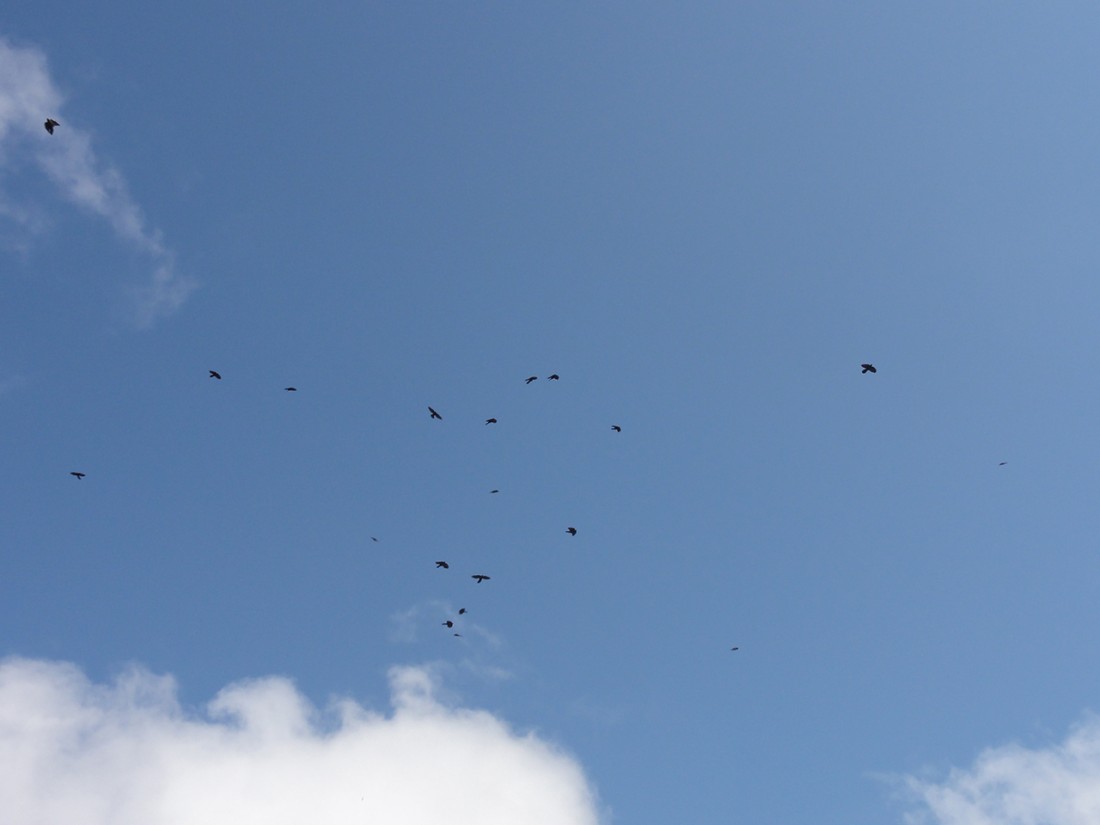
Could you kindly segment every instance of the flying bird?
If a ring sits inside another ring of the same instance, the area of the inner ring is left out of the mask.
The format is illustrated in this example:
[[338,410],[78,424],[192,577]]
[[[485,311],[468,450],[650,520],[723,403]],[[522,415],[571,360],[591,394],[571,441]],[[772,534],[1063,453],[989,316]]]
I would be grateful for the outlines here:
[[459,633],[454,633],[453,636],[456,637],[460,637],[463,635]]
[[222,378],[221,374],[213,370],[209,370],[209,377],[216,379],[221,380]]
[[453,628],[454,624],[455,623],[451,620],[447,620],[442,623],[442,625],[447,627],[448,628]]
[[559,380],[560,376],[557,374],[553,374],[548,377],[548,380]]
[[525,380],[525,384],[529,384],[532,382],[537,380],[537,376],[530,376]]
[[379,542],[379,540],[377,537],[371,536],[371,540],[374,542]]
[[495,494],[499,493],[499,489],[494,489],[490,491],[491,494]]
[[288,392],[294,392],[298,391],[296,387],[291,386],[289,387],[285,387],[284,390]]
[[435,419],[442,420],[442,416],[430,406],[427,407],[430,413],[430,418]]
[[463,607],[459,609],[458,614],[460,615],[464,615],[467,611],[467,609]]
[[577,533],[577,529],[574,527],[568,527],[566,531],[568,533],[572,536],[575,536]]
[[449,569],[449,564],[445,561],[437,561],[435,564],[437,568],[445,569]]
[[621,426],[617,425],[612,425],[612,430],[616,432],[621,432],[622,430]]
[[739,649],[740,648],[735,646],[730,649],[732,651],[738,651]]
[[490,580],[491,576],[480,574],[475,574],[471,576],[478,584],[486,580]]
[[50,135],[54,134],[54,128],[59,125],[59,122],[52,118],[47,118],[44,124],[45,129]]
[[1004,466],[1008,463],[1005,461],[1001,461],[1003,462],[999,462],[999,466]]
[[867,363],[863,363],[861,365],[862,371],[861,369],[862,374],[871,373],[877,373],[877,370],[873,364]]
[[70,474],[75,477],[79,480],[84,478],[86,474],[82,472],[76,471],[71,471]]
[[488,418],[490,419],[486,419],[485,423],[486,425],[499,423],[497,422],[499,421],[495,418]]

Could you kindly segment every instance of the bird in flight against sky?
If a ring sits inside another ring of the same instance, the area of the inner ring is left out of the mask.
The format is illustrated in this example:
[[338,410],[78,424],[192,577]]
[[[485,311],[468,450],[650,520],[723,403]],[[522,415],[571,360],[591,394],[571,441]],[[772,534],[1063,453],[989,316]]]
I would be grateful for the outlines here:
[[551,374],[548,378],[548,380],[560,380],[560,376],[557,374]]
[[47,118],[44,124],[44,127],[49,134],[54,134],[54,128],[59,125],[59,122],[52,118]]
[[1004,466],[1008,463],[1005,461],[1001,461],[1000,463],[999,461],[999,466]]
[[732,651],[738,651],[739,649],[740,648],[735,646],[730,649]]
[[448,628],[453,628],[454,624],[455,623],[451,620],[447,620],[442,623],[442,625],[447,627]]
[[214,370],[209,370],[209,377],[216,379],[221,380],[222,378],[221,374]]
[[291,386],[289,387],[285,387],[284,390],[288,392],[294,392],[298,391],[296,387]]
[[612,430],[616,432],[621,432],[622,430],[621,426],[617,425],[612,425]]
[[491,494],[495,494],[499,493],[499,489],[494,489],[490,491]]
[[490,580],[490,576],[481,574],[475,574],[471,576],[478,584],[486,580]]
[[537,376],[530,376],[525,380],[525,384],[529,384],[532,382],[537,380]]
[[437,561],[435,564],[437,568],[445,569],[449,569],[449,564],[445,561]]
[[578,533],[575,527],[568,527],[566,531],[568,533],[572,536],[574,536]]
[[459,609],[458,614],[460,615],[464,615],[467,611],[467,609],[463,607]]
[[82,472],[77,471],[73,471],[69,474],[75,477],[79,480],[84,478],[86,474]]
[[870,372],[871,373],[877,373],[877,370],[873,364],[867,363],[863,363],[861,366],[863,374]]
[[371,540],[374,542],[378,542],[379,540],[377,537],[371,536]]
[[442,420],[442,416],[429,405],[428,409],[430,413],[430,418],[435,419]]
[[488,418],[490,419],[486,419],[485,423],[486,425],[499,423],[497,422],[499,421],[495,418]]

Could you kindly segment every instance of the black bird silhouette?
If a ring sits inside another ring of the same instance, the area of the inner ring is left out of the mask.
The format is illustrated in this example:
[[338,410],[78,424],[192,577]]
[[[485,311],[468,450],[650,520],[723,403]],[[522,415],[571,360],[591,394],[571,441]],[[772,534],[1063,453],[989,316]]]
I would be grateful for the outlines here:
[[735,646],[730,649],[732,651],[738,651],[739,649],[740,648]]
[[559,380],[560,378],[558,374],[551,374],[548,378],[548,380]]
[[525,380],[525,384],[529,384],[534,381],[537,380],[537,376],[530,376]]
[[877,370],[873,364],[867,363],[863,363],[861,366],[863,374],[870,372],[871,373],[877,373]]
[[486,580],[490,580],[491,576],[480,574],[475,574],[471,576],[478,584]]
[[437,561],[435,564],[437,568],[449,569],[449,564],[445,561]]
[[494,489],[490,491],[491,494],[495,494],[499,493],[499,489]]
[[621,432],[622,430],[621,426],[617,425],[612,425],[612,427],[613,431],[617,432]]
[[377,537],[371,536],[371,540],[374,542],[378,542],[379,540]]
[[48,117],[44,124],[44,127],[48,133],[52,135],[56,126],[60,125],[58,121]]
[[430,406],[427,407],[430,413],[430,418],[435,419],[442,420],[442,416]]
[[454,633],[453,636],[456,637],[462,637],[462,634],[458,633]]
[[454,622],[450,620],[447,620],[442,623],[442,625],[452,629],[454,625]]
[[288,392],[296,392],[297,388],[292,386],[290,387],[285,387],[284,390]]
[[486,419],[485,423],[486,425],[499,423],[497,422],[499,421],[495,418],[488,418],[490,419]]
[[213,370],[209,370],[209,377],[220,380],[223,378],[218,372]]
[[1008,463],[1004,461],[1001,462],[999,462],[999,466],[1004,466]]
[[69,474],[75,477],[79,480],[84,478],[86,474],[82,472],[77,471],[73,471]]
[[578,533],[575,527],[568,527],[566,531],[568,533],[572,536],[574,536]]
[[467,608],[461,608],[458,612],[459,615],[463,615],[467,612]]

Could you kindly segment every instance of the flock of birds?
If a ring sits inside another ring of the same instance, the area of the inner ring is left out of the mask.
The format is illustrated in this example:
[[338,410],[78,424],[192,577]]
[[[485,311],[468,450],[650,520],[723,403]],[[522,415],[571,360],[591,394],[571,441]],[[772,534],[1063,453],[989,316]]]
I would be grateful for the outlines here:
[[[478,584],[491,580],[491,576],[483,573],[475,573],[470,576]],[[877,373],[876,367],[870,363],[862,363],[861,368],[861,374]],[[427,407],[431,420],[443,421],[443,416],[431,406]],[[445,560],[436,560],[435,569],[450,570],[450,563]],[[442,622],[442,626],[450,630],[455,630],[455,620],[448,618]],[[217,370],[208,370],[209,378],[221,381],[223,376]],[[49,118],[46,122],[46,129],[52,134],[53,127],[60,125],[55,121]],[[569,536],[574,537],[579,533],[575,526],[568,526],[565,531]],[[79,471],[71,471],[70,474],[78,480],[86,478],[86,473]],[[485,425],[497,424],[499,420],[493,416],[485,420]],[[537,380],[539,376],[530,376],[523,382],[528,385]],[[615,433],[622,433],[622,426],[614,424],[610,427]],[[560,377],[557,373],[549,375],[547,380],[559,381]],[[283,391],[290,392],[297,392],[297,386],[286,386]],[[463,607],[458,610],[459,617],[468,613],[467,608]],[[499,489],[491,489],[490,494],[499,494]],[[730,651],[739,651],[739,646],[730,647]],[[380,541],[376,536],[370,536],[373,542]],[[453,636],[459,637],[463,634],[454,631]],[[1007,462],[999,462],[1002,466]]]

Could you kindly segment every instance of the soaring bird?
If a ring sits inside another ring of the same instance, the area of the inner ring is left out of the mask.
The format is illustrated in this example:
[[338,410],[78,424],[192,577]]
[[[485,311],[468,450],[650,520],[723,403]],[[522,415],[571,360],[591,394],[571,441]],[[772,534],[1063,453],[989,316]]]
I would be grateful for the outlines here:
[[490,491],[491,494],[495,494],[499,493],[499,489],[494,489]]
[[442,623],[442,625],[447,627],[448,628],[453,628],[454,624],[455,623],[451,620],[447,620]]
[[220,380],[223,378],[218,372],[213,370],[209,370],[209,377]]
[[553,374],[548,377],[548,380],[559,380],[560,376],[557,374]]
[[1004,466],[1008,463],[1006,461],[1002,461],[1001,463],[1000,461],[998,466]]
[[729,649],[732,651],[738,651],[739,649],[740,648],[736,646]]
[[525,380],[525,384],[529,384],[534,381],[537,380],[537,376],[530,376]]
[[486,425],[499,423],[497,422],[499,421],[495,418],[488,418],[490,419],[486,419],[485,423]]
[[284,390],[288,392],[294,392],[298,391],[296,387],[291,386],[289,387],[285,387]]
[[616,432],[621,432],[622,430],[621,426],[617,425],[612,425],[612,430]]
[[44,124],[44,127],[48,133],[52,135],[56,126],[60,125],[58,121],[57,121],[52,118],[47,118]]
[[430,413],[430,418],[435,419],[442,420],[442,416],[430,406],[427,407]]
[[435,564],[437,568],[449,569],[449,564],[445,561],[437,561]]
[[475,574],[471,576],[478,584],[486,580],[490,580],[490,576],[481,574]]
[[566,531],[568,533],[572,536],[575,536],[577,533],[577,529],[574,527],[568,527]]
[[862,374],[871,373],[877,373],[877,370],[873,364],[867,363],[863,363],[861,365],[862,371],[861,369]]
[[82,472],[77,471],[73,471],[69,474],[75,477],[79,480],[84,478],[86,474]]
[[467,609],[463,607],[459,609],[458,614],[460,615],[464,615],[467,611]]
[[379,540],[377,537],[371,536],[371,540],[374,542],[379,542]]

